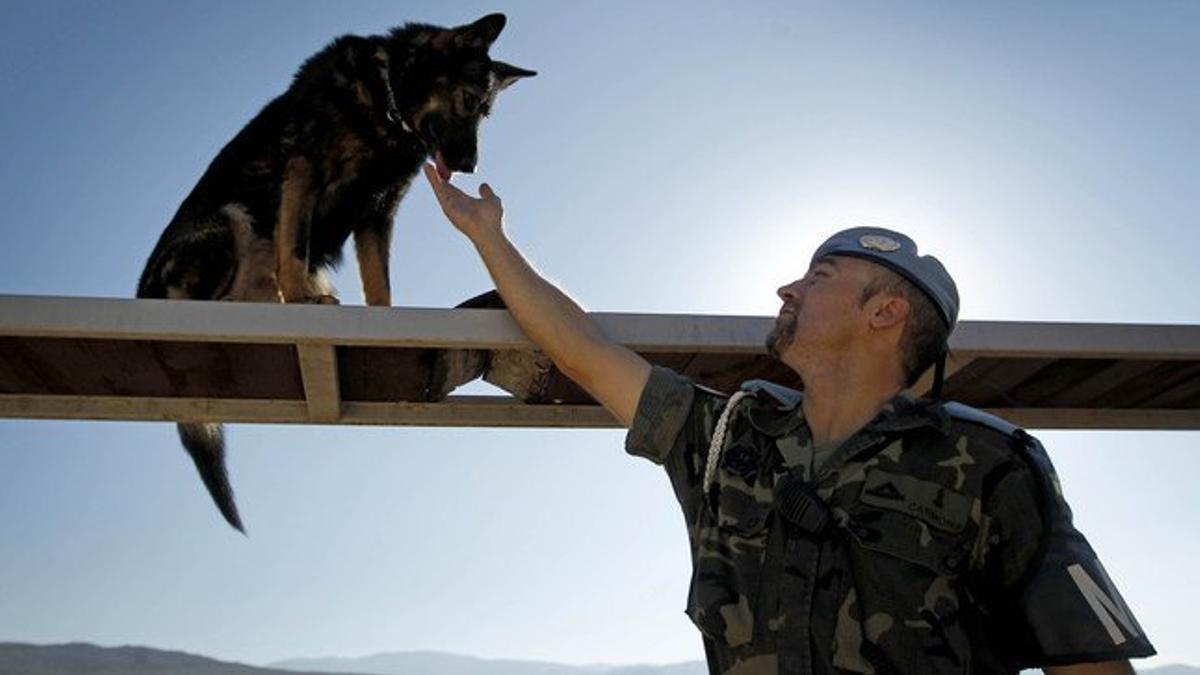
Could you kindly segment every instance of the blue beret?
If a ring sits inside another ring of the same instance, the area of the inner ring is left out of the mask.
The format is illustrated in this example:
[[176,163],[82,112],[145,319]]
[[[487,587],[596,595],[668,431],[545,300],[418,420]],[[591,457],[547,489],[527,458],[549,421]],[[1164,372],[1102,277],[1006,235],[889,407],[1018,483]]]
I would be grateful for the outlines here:
[[959,307],[959,296],[955,282],[940,261],[929,255],[919,255],[917,246],[912,239],[903,234],[883,228],[859,227],[842,231],[832,236],[819,247],[812,258],[813,262],[830,255],[858,257],[883,265],[904,277],[927,295],[938,309],[952,332],[956,323]]

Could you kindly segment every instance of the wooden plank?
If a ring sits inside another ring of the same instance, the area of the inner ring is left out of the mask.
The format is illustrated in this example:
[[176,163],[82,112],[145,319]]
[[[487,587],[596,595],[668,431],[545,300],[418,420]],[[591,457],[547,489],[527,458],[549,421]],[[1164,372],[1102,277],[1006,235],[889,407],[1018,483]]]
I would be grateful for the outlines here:
[[341,402],[339,388],[336,348],[331,345],[300,343],[296,347],[310,420],[316,422],[336,422],[340,415]]
[[504,310],[469,310],[225,302],[17,296],[0,296],[0,335],[18,335],[215,342],[312,343],[402,346],[444,346],[529,347],[530,343]]
[[506,396],[452,396],[439,403],[377,402],[342,402],[340,417],[336,421],[311,419],[305,401],[244,400],[145,397],[139,398],[25,395],[0,394],[0,418],[209,422],[289,424],[331,423],[355,425],[478,427],[561,427],[612,428],[618,426],[614,418],[603,408],[595,405],[528,405]]
[[1084,380],[1075,383],[1070,389],[1060,392],[1045,402],[1046,406],[1068,408],[1092,408],[1098,399],[1124,386],[1134,378],[1141,376],[1159,366],[1162,362],[1155,360],[1117,360],[1104,367],[1097,370]]
[[1010,394],[1014,387],[1037,375],[1039,371],[1052,365],[1056,360],[1047,358],[1025,359],[1007,359],[988,357],[978,357],[962,368],[952,382],[948,382],[943,392],[948,400],[960,400],[976,407],[1029,407],[1028,402],[1014,400]]
[[1200,374],[1200,362],[1187,362],[1165,361],[1159,363],[1153,368],[1124,382],[1122,386],[1096,398],[1089,407],[1121,409],[1151,407],[1148,403],[1163,393],[1185,383]]
[[[0,335],[295,344],[299,342],[370,346],[505,349],[529,349],[534,347],[505,310],[408,308],[189,301],[43,297],[0,295]],[[609,337],[639,351],[679,351],[754,353],[762,350],[762,340],[773,320],[767,317],[598,313],[591,315]]]
[[425,401],[434,363],[435,349],[391,349],[383,347],[348,346],[337,348],[339,377],[343,401],[387,402],[402,401]]
[[[533,347],[504,309],[447,309],[338,306],[0,295],[0,335],[269,343],[317,343],[405,347],[480,348],[492,349]],[[961,321],[950,341],[952,351],[969,356],[1036,358],[1109,358],[1200,359],[1200,325],[1107,324]],[[612,313],[591,314],[609,337],[638,351],[759,354],[763,349],[763,339],[775,321],[772,317]]]
[[989,357],[1034,358],[1068,358],[1119,359],[1128,358],[1174,360],[1200,360],[1200,325],[1109,324],[1028,322],[965,321],[959,323],[950,340],[951,350],[974,355],[985,354]]
[[798,375],[784,364],[766,355],[765,350],[760,347],[760,354],[697,354],[682,373],[701,385],[732,395],[745,380],[766,379],[788,387],[797,388],[801,387]]
[[347,403],[343,421],[352,424],[465,427],[617,428],[621,427],[606,409],[597,405],[528,405],[506,396],[453,396],[440,403]]
[[[951,353],[947,359],[943,376],[944,390],[954,375],[969,365],[975,360],[973,356]],[[933,385],[935,370],[935,365],[924,372],[910,390],[917,396],[926,396],[931,390]]]
[[1190,378],[1183,380],[1172,386],[1167,387],[1159,393],[1142,403],[1143,407],[1158,408],[1191,408],[1200,407],[1200,373],[1194,373]]
[[1116,409],[990,408],[989,411],[1027,429],[1154,430],[1200,430],[1200,410],[1192,409]]
[[[0,398],[0,418],[257,423],[313,424],[304,401],[239,400],[54,396],[30,396],[3,394]],[[344,402],[337,424],[401,426],[618,428],[615,419],[601,407],[593,405],[527,405],[505,396],[457,396],[438,403]],[[1029,429],[1139,429],[1200,430],[1200,410],[1130,410],[991,408],[991,412]]]
[[226,422],[283,423],[308,423],[307,404],[302,400],[242,399],[217,399],[173,397],[69,396],[0,394],[0,418],[135,421]]
[[159,396],[163,397],[301,399],[303,392],[294,346],[278,344],[231,344],[227,343],[0,336],[0,392],[8,393],[107,396]]
[[[440,349],[529,350],[533,347],[504,310],[348,307],[180,301],[0,296],[0,416],[79,419],[170,419],[216,421],[474,426],[610,426],[613,420],[562,374],[552,372],[546,399],[559,405],[525,405],[508,397],[454,397],[438,403],[425,403]],[[963,322],[953,337],[946,396],[1045,428],[1195,428],[1200,401],[1200,326],[1002,322]],[[765,355],[761,340],[774,322],[771,317],[594,313],[592,317],[609,337],[635,349],[653,362],[666,363],[708,385],[730,391],[743,380],[760,377],[794,387],[800,384],[788,369]]]
[[1064,358],[1055,361],[1026,380],[1010,388],[1006,394],[1011,400],[1021,402],[1024,406],[1036,408],[1052,407],[1052,402],[1057,395],[1070,390],[1079,383],[1087,379],[1097,371],[1105,368],[1112,364],[1112,360],[1100,359],[1086,359]]

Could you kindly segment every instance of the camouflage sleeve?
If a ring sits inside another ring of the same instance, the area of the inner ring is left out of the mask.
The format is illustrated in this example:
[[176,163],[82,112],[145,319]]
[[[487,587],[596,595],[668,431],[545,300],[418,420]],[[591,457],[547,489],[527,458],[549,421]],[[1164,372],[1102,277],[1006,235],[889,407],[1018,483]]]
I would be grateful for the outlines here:
[[1155,651],[1084,536],[1073,526],[1072,516],[1049,458],[1038,441],[1024,434],[1026,445],[1023,459],[996,484],[986,502],[985,510],[991,519],[995,542],[989,554],[992,606],[993,636],[1016,666],[1033,667],[1127,659],[1153,655]]
[[728,398],[718,393],[696,385],[689,379],[669,369],[655,366],[641,395],[635,417],[626,438],[625,446],[628,453],[646,458],[665,467],[671,482],[690,525],[700,503],[700,494],[708,448],[716,421]]

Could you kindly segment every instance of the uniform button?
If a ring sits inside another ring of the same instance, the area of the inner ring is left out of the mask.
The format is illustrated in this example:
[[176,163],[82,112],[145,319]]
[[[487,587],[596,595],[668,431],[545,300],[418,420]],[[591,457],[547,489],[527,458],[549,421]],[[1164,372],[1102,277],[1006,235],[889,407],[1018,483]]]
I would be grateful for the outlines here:
[[945,557],[943,561],[946,568],[952,572],[957,572],[960,568],[962,564],[962,560],[960,556],[956,554],[950,554]]

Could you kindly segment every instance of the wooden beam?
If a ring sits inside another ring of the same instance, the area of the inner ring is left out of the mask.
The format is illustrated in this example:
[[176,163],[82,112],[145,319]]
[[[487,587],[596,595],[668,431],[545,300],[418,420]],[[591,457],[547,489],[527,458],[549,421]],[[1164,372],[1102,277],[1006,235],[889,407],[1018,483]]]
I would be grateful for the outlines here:
[[968,321],[959,323],[950,340],[951,350],[969,356],[1037,358],[1196,360],[1200,357],[1200,325],[1111,324],[1029,322]]
[[[16,376],[0,398],[0,417],[458,426],[577,427],[612,427],[616,422],[597,405],[526,405],[510,397],[454,397],[438,403],[365,402],[344,399],[336,363],[339,347],[426,348],[530,351],[534,347],[505,310],[359,307],[150,300],[0,296],[0,336],[79,339],[95,348],[95,340],[296,345],[305,399],[290,399],[300,392],[260,392],[254,395],[279,398],[240,399],[28,394],[28,382]],[[1200,325],[1077,324],[1022,322],[962,322],[951,340],[948,380],[977,358],[996,362],[998,380],[1060,359],[1116,362],[1110,367],[1082,381],[1079,396],[1065,395],[1065,404],[1081,407],[1032,408],[997,395],[975,403],[1012,405],[996,412],[1030,428],[1148,429],[1200,429],[1200,407],[1193,404],[1197,383],[1191,376],[1200,361]],[[688,363],[722,358],[756,364],[763,353],[762,339],[773,323],[772,317],[595,313],[590,315],[610,338],[658,361]],[[1151,389],[1137,399],[1144,410],[1081,396],[1109,389],[1108,377],[1139,374],[1147,362],[1155,368],[1179,369],[1179,378],[1141,384]],[[21,365],[20,354],[0,356],[0,374]],[[929,373],[915,387],[921,394],[930,388]],[[122,363],[122,367],[139,368],[146,364]]]
[[989,411],[1025,428],[1032,429],[1094,430],[1200,430],[1200,410],[1190,409],[1124,409],[994,408]]
[[13,296],[0,296],[0,335],[210,342],[293,344],[299,343],[407,347],[436,346],[444,347],[521,348],[532,346],[505,310],[469,310],[262,303]]
[[[93,298],[76,298],[0,295],[0,335],[256,343],[317,343],[347,345],[497,349],[529,349],[533,347],[505,310],[404,308]],[[963,356],[1079,358],[1126,358],[1176,360],[1200,360],[1200,325],[1100,324],[1073,323],[962,321],[951,339],[951,350]],[[773,324],[773,317],[607,313],[591,314],[608,337],[641,352],[763,353],[763,338]]]
[[[210,422],[302,424],[318,423],[360,425],[462,427],[620,428],[618,422],[598,405],[528,405],[506,396],[452,396],[439,403],[402,403],[344,402],[337,422],[312,420],[305,401],[51,396],[0,394],[0,418]],[[989,411],[1028,429],[1200,430],[1200,411],[1188,409],[1120,410],[994,408]]]
[[[139,300],[103,298],[73,298],[0,295],[0,335],[22,336],[248,343],[302,343],[370,346],[499,349],[534,349],[533,345],[505,310],[405,308],[199,301]],[[592,315],[609,337],[639,351],[672,352],[682,349],[698,352],[763,353],[762,341],[773,321],[767,317],[599,313]]]
[[309,419],[314,422],[329,423],[336,422],[340,416],[341,406],[337,365],[336,349],[333,345],[305,343],[296,344],[298,358],[308,409]]
[[[282,424],[335,423],[331,421],[311,419],[306,401],[242,399],[139,398],[0,394],[0,418],[255,423]],[[555,427],[616,428],[619,424],[606,410],[596,405],[528,405],[507,396],[453,396],[437,403],[343,402],[337,424],[362,425],[460,427]]]
[[[966,356],[952,353],[946,361],[943,382],[948,382],[953,375],[964,368],[976,359],[971,356]],[[911,389],[914,394],[918,396],[923,396],[929,393],[933,385],[935,368],[931,367],[921,376]]]

